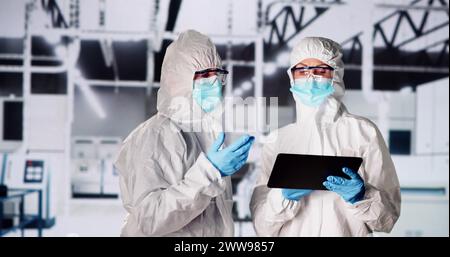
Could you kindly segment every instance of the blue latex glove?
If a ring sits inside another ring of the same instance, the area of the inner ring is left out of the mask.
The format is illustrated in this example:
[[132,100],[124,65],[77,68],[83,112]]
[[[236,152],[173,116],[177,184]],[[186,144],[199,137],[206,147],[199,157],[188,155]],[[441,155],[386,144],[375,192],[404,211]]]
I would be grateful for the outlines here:
[[348,168],[345,167],[341,170],[351,178],[350,180],[341,177],[335,176],[328,176],[326,181],[322,184],[329,190],[338,193],[344,200],[353,204],[363,199],[365,192],[365,188],[363,179],[359,175],[358,173]]
[[219,150],[225,139],[225,135],[222,131],[207,153],[207,157],[212,164],[219,170],[222,176],[230,176],[236,172],[245,164],[248,157],[249,151],[254,141],[254,137],[247,135],[241,137],[229,146],[221,150]]
[[301,189],[282,189],[282,194],[286,199],[291,200],[297,201],[299,200],[306,195],[310,194],[313,190]]

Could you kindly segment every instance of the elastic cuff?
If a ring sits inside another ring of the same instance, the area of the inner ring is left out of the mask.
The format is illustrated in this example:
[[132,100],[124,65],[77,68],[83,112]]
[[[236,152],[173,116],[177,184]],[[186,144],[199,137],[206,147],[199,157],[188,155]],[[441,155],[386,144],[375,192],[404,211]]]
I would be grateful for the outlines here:
[[377,199],[379,199],[379,191],[369,186],[366,186],[365,190],[365,194],[362,200],[359,201],[353,204],[349,203],[346,202],[346,206],[358,214],[365,213],[370,207],[373,202]]
[[298,211],[301,205],[300,201],[295,201],[289,200],[284,198],[282,194],[281,189],[270,189],[272,190],[268,193],[266,218],[270,221],[286,221],[294,218]]

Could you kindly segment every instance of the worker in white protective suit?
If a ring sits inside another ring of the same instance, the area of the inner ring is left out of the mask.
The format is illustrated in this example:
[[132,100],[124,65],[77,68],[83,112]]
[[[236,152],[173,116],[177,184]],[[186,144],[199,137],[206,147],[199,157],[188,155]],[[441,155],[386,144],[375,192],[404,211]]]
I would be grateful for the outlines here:
[[[344,93],[344,69],[341,46],[332,40],[316,37],[302,39],[291,53],[290,61],[291,67],[287,70],[291,83],[291,88],[296,104],[296,122],[273,132],[269,137],[273,137],[274,142],[265,144],[262,153],[262,169],[252,195],[251,206],[254,227],[258,236],[366,236],[376,231],[390,233],[400,214],[400,190],[395,168],[383,138],[375,124],[364,118],[350,114],[340,100]],[[342,170],[342,176],[331,176],[322,184],[329,190],[287,189],[267,188],[267,182],[278,153],[304,154],[338,156],[355,156],[364,158],[359,171],[352,171],[344,166]]]
[[232,217],[232,199],[230,176],[241,168],[247,160],[249,150],[254,138],[249,136],[243,136],[228,147],[222,147],[225,137],[221,129],[220,112],[214,111],[220,107],[225,70],[220,69],[221,61],[216,49],[209,38],[195,31],[191,30],[181,34],[167,49],[162,67],[160,87],[157,99],[157,114],[136,128],[125,140],[119,152],[115,165],[119,172],[121,193],[124,206],[128,213],[122,231],[121,236],[234,236],[234,227]]

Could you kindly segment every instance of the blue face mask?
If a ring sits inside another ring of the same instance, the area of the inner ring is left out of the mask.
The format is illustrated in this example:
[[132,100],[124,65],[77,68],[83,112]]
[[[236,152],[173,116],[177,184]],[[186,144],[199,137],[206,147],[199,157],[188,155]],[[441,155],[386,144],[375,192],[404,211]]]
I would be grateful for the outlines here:
[[221,103],[223,98],[222,89],[222,85],[217,76],[212,76],[214,77],[199,79],[194,81],[193,98],[197,104],[199,104],[203,111],[210,112],[215,109],[215,107]]
[[335,91],[331,79],[325,79],[323,78],[319,81],[317,81],[312,78],[303,78],[299,79],[295,79],[290,91],[296,95],[300,100],[304,104],[313,107],[317,107],[325,101],[325,99]]

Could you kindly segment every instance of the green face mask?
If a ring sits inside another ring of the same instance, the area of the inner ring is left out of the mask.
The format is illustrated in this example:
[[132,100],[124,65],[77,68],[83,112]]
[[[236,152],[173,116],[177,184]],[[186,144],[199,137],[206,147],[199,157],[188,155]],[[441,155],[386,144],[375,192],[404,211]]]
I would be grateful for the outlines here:
[[217,76],[211,76],[213,77],[199,79],[194,81],[193,92],[193,98],[197,104],[199,104],[204,112],[210,112],[215,109],[217,105],[221,103],[223,98],[222,89],[222,85],[219,79],[217,79]]

